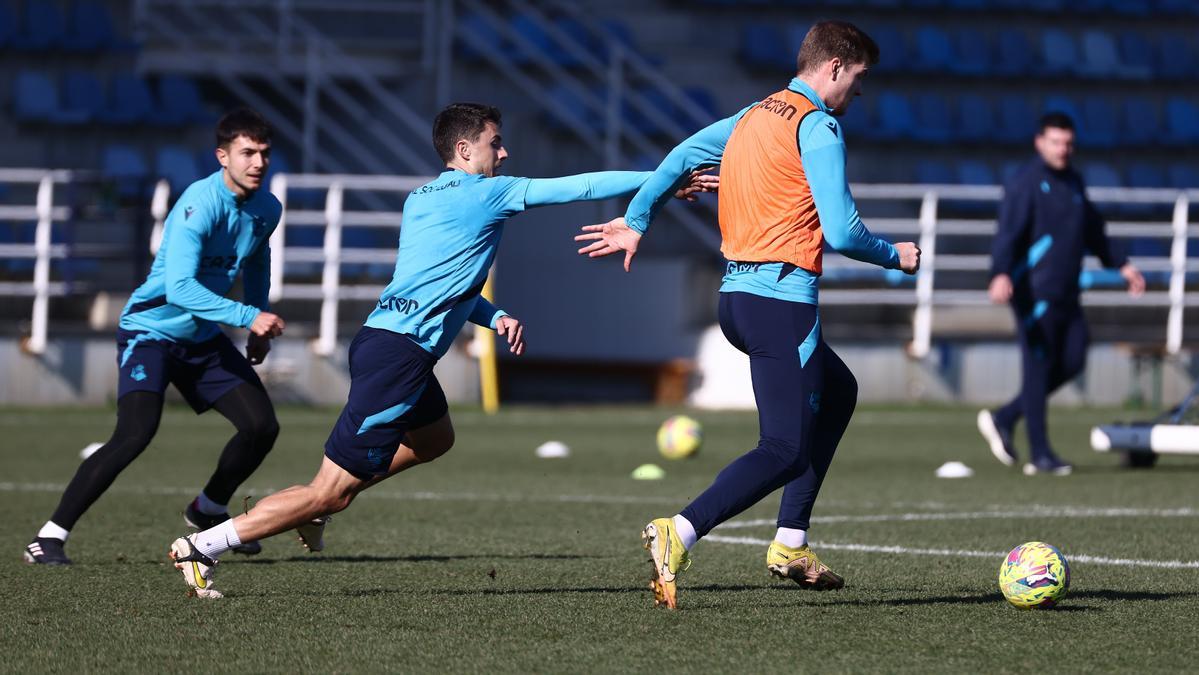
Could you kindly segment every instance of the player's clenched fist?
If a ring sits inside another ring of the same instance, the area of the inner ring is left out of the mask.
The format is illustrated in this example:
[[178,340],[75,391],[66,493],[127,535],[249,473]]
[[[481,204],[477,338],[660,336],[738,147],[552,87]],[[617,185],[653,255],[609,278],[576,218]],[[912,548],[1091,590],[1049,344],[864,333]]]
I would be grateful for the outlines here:
[[913,274],[918,271],[920,263],[921,250],[914,242],[901,242],[894,245],[899,255],[900,269],[908,274]]
[[249,329],[253,334],[263,337],[271,338],[276,337],[282,334],[285,327],[285,323],[282,318],[275,314],[265,311],[261,311],[254,320]]

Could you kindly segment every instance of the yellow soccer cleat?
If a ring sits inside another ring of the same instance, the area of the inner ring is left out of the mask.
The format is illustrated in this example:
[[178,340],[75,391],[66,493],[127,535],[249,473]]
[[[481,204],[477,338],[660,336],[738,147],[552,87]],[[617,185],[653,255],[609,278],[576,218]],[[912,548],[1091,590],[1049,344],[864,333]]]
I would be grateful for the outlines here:
[[643,547],[650,552],[653,566],[653,574],[650,586],[654,593],[655,607],[664,605],[672,609],[677,608],[676,578],[679,573],[690,566],[689,556],[676,531],[671,518],[658,518],[646,525],[642,533]]
[[197,535],[193,534],[176,539],[172,544],[169,553],[169,557],[173,562],[174,567],[180,571],[188,588],[188,596],[214,599],[223,597],[221,592],[212,587],[212,581],[217,561],[203,554],[194,547],[194,540]]
[[797,548],[788,547],[774,540],[770,545],[767,552],[767,566],[770,574],[781,579],[792,579],[802,588],[814,590],[830,590],[839,589],[844,586],[844,579],[830,570],[827,565],[823,564],[807,544]]

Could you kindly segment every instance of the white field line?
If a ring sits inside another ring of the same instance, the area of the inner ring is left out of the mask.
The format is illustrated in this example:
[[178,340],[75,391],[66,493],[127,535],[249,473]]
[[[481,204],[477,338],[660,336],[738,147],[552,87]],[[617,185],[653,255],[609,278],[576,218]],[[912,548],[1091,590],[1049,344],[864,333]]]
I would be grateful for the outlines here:
[[[835,550],[887,554],[945,557],[987,558],[995,560],[1002,560],[1008,552],[928,548],[919,548],[896,546],[825,542],[813,542],[813,546],[822,550]],[[1166,569],[1199,569],[1199,561],[1181,561],[1111,558],[1072,553],[1066,557],[1073,565],[1077,563],[1126,567],[1142,567]],[[772,540],[747,537],[732,537],[710,534],[703,540],[719,543],[760,546],[769,546]]]
[[[815,516],[810,519],[813,524],[940,521],[999,519],[1024,519],[1057,517],[1092,518],[1150,517],[1154,518],[1193,517],[1199,516],[1199,509],[1188,508],[1156,509],[1076,507],[1062,506],[1058,507],[1033,507],[1021,510],[998,510],[963,512],[917,513],[848,515]],[[753,520],[731,521],[720,525],[717,529],[737,529],[758,527],[776,524],[775,519],[757,519]]]

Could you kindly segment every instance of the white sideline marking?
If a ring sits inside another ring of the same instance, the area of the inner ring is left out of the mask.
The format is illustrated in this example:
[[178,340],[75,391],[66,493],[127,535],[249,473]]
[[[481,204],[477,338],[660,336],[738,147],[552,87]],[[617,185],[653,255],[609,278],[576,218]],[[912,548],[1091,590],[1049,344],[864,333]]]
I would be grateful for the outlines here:
[[[1141,517],[1199,517],[1199,510],[1187,507],[1166,509],[1102,508],[1061,506],[1063,507],[1037,507],[1016,511],[984,511],[962,512],[847,515],[816,516],[811,518],[812,524],[824,524],[870,522],[900,522],[1005,519],[1023,519],[1057,517],[1096,518]],[[757,527],[776,524],[776,519],[756,519],[726,522],[717,529],[735,529]]]
[[[824,542],[813,542],[813,546],[821,549],[890,554],[947,557],[987,558],[1002,560],[1008,552],[996,552],[965,550],[903,547],[899,546],[871,545]],[[1129,567],[1142,567],[1172,569],[1199,569],[1199,561],[1173,561],[1111,558],[1079,554],[1071,554],[1066,557],[1072,563],[1077,563]],[[703,540],[720,543],[762,546],[769,546],[772,540],[747,537],[732,537],[709,534]]]

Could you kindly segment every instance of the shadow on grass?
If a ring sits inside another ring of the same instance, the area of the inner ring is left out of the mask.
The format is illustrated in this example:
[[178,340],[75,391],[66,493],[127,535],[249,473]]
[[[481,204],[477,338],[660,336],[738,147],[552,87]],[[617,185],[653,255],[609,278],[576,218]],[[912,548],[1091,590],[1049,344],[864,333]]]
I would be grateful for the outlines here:
[[[1056,606],[1053,611],[1094,611],[1102,608],[1087,604],[1080,605],[1071,603],[1088,600],[1139,602],[1153,602],[1185,598],[1199,597],[1199,592],[1162,592],[1106,590],[1086,590],[1067,593],[1062,602],[1067,604]],[[860,598],[820,602],[821,605],[899,606],[913,606],[947,604],[964,605],[1002,603],[1006,601],[999,591],[984,594],[951,596],[932,596],[905,598],[875,599]],[[787,591],[799,591],[803,589],[795,588]],[[821,594],[822,599],[830,596]]]

